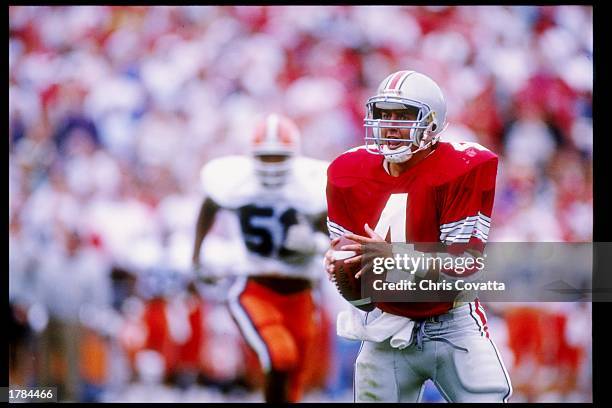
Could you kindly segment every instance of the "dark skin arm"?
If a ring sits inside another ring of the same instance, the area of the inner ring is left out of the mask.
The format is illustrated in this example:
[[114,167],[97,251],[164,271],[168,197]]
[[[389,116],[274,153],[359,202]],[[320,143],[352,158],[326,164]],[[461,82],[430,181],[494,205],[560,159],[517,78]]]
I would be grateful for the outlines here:
[[327,228],[327,214],[328,213],[324,212],[316,219],[314,224],[317,231],[324,233],[325,235],[329,235],[329,232]]
[[204,239],[214,224],[216,214],[221,207],[210,198],[206,198],[202,203],[199,212],[197,220],[195,238],[192,256],[192,265],[196,268],[198,268],[200,264],[200,250]]

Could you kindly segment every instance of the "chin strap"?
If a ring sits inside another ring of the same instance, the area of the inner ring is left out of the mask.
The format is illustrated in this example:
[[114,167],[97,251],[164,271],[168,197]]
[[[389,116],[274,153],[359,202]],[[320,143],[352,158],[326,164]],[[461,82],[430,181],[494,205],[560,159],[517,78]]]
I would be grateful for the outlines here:
[[439,140],[441,136],[441,133],[445,131],[449,125],[447,121],[442,130],[434,135],[428,135],[432,132],[431,129],[434,124],[432,121],[424,131],[424,136],[419,144],[419,147],[415,150],[410,150],[411,145],[407,146],[409,149],[399,152],[391,152],[385,153],[385,146],[383,146],[382,150],[386,160],[390,162],[404,162],[410,159],[414,154],[418,152],[426,149],[436,144]]
[[[427,129],[425,129],[424,134],[426,137],[423,137],[420,143],[418,148],[411,153],[414,154],[422,150],[424,150],[436,144],[439,140],[442,132],[446,130],[448,126],[448,122],[445,124],[443,129],[435,135],[431,135],[431,139],[427,137],[431,130],[431,129],[434,124],[433,122],[428,125]],[[427,138],[429,140],[426,142]]]
[[418,148],[415,150],[408,150],[400,153],[396,153],[399,159],[393,160],[388,156],[393,156],[393,154],[385,155],[387,160],[391,162],[404,162],[408,160],[416,153],[420,151],[425,150],[430,147],[436,144],[439,140],[442,132],[449,126],[447,122],[444,127],[441,131],[434,135],[428,135],[431,133],[431,129],[434,124],[430,123],[427,128],[424,132],[425,137],[422,138]]

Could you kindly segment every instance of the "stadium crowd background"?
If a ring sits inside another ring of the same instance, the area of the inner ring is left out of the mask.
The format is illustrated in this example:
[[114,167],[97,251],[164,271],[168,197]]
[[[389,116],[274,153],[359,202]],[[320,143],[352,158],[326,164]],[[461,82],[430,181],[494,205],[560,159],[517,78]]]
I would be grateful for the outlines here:
[[[194,282],[189,269],[197,209],[202,198],[198,171],[208,160],[227,154],[246,153],[254,120],[274,110],[292,117],[301,129],[303,154],[327,160],[362,142],[364,103],[388,72],[412,68],[432,76],[447,94],[449,126],[441,140],[477,141],[497,153],[501,160],[490,241],[551,241],[584,242],[592,240],[592,171],[593,7],[580,6],[375,6],[213,6],[157,7],[96,6],[68,7],[10,6],[9,11],[9,215],[10,385],[58,385],[61,399],[99,401],[258,401],[257,361],[248,352],[222,303],[224,291]],[[513,380],[515,401],[591,401],[591,305],[563,303],[521,304],[488,304],[489,326]],[[358,345],[335,337],[335,313],[345,306],[323,276],[320,287],[321,366],[312,376],[308,401],[352,401],[352,365]],[[232,236],[231,217],[219,221],[204,247],[204,262],[217,273],[231,272],[231,261],[242,248]],[[425,400],[442,399],[432,387],[426,388]]]

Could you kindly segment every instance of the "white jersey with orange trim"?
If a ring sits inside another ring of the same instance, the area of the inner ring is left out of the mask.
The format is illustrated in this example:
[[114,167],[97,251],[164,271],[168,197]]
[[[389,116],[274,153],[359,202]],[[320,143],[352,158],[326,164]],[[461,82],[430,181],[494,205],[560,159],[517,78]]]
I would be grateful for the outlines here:
[[286,183],[279,188],[265,188],[256,177],[254,159],[246,156],[225,156],[211,161],[202,168],[200,176],[201,184],[204,194],[222,208],[234,213],[238,219],[247,256],[245,273],[249,275],[269,275],[307,278],[311,279],[318,278],[320,271],[313,268],[317,256],[314,251],[302,251],[287,243],[289,235],[295,243],[295,236],[301,236],[306,248],[314,244],[318,233],[313,223],[326,213],[327,206],[325,193],[327,162],[299,156],[291,159],[291,170]]

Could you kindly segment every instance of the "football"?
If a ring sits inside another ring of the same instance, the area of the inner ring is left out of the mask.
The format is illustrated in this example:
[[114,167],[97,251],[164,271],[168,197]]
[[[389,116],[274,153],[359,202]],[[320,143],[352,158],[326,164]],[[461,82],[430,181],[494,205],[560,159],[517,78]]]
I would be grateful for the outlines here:
[[342,246],[352,244],[358,243],[342,236],[338,243],[333,247],[334,267],[334,272],[332,276],[332,280],[340,294],[350,303],[361,310],[368,312],[375,308],[375,304],[371,302],[371,298],[362,298],[361,291],[361,280],[355,278],[355,274],[361,269],[361,263],[351,264],[345,264],[344,260],[354,257],[357,252],[351,251],[341,250]]

